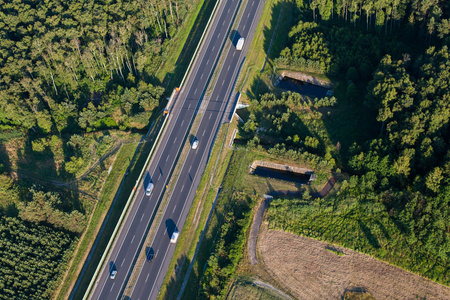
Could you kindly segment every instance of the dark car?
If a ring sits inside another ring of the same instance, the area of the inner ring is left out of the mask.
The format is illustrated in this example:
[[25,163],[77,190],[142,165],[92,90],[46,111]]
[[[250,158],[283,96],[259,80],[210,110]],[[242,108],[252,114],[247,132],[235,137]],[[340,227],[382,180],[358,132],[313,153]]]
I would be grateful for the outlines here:
[[147,261],[149,261],[149,262],[153,260],[154,254],[153,249],[152,251],[151,247],[147,253]]

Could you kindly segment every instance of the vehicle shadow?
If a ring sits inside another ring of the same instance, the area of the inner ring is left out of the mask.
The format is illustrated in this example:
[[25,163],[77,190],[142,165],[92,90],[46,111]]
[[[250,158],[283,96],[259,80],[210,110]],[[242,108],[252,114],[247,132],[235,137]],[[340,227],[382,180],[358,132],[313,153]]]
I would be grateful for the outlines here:
[[146,188],[151,181],[152,183],[151,177],[148,171],[147,172],[144,178],[143,183],[144,188]]
[[172,235],[177,229],[175,222],[171,219],[169,219],[165,221],[166,228],[169,239]]
[[241,36],[241,35],[238,31],[233,29],[233,30],[230,31],[230,33],[229,38],[233,46],[236,47],[237,43]]
[[116,270],[116,266],[114,262],[112,261],[111,260],[109,267],[109,273],[110,275],[112,271]]

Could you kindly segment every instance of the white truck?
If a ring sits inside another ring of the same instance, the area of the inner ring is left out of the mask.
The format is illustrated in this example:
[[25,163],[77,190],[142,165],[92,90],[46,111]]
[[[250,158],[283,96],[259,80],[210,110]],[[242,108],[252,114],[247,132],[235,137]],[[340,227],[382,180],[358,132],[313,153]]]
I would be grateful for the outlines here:
[[244,43],[245,39],[243,37],[239,38],[239,39],[236,45],[236,49],[238,50],[242,50]]

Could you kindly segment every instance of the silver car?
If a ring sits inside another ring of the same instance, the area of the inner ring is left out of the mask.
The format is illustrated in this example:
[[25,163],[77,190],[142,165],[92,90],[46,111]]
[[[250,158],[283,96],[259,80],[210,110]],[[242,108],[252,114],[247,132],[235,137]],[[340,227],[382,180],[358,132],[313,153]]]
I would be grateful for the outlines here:
[[193,150],[197,149],[199,142],[197,139],[194,139],[192,143],[192,149],[195,149]]

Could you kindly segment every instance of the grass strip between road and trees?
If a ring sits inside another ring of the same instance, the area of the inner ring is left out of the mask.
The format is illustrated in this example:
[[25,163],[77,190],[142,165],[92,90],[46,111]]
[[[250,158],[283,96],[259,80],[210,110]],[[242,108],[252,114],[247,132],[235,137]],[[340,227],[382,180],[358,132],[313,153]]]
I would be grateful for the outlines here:
[[[155,138],[158,133],[160,124],[162,117],[155,121],[156,124],[147,138],[148,143],[144,140],[142,145],[138,150],[133,161],[133,157],[138,143],[130,144],[124,144],[121,149],[110,173],[100,196],[99,201],[93,213],[92,217],[85,235],[80,243],[79,249],[75,255],[74,262],[69,270],[69,274],[57,299],[63,299],[68,297],[67,293],[79,276],[82,277],[77,288],[73,294],[73,299],[82,299],[87,288],[97,267],[105,248],[108,243],[131,193],[139,177]],[[90,252],[101,225],[109,209],[112,209],[111,213],[107,222],[104,226],[103,230],[84,272],[79,275],[80,268],[84,266],[86,257]],[[119,191],[117,190],[128,167],[130,173],[124,180],[123,185]],[[116,193],[118,193],[116,201],[113,207],[111,207],[112,202]]]
[[[281,34],[273,34],[279,17],[284,22],[280,22],[277,28],[277,32],[288,32],[293,24],[294,19],[290,12],[292,8],[293,3],[282,0],[267,0],[263,10],[259,22],[255,31],[253,40],[249,50],[239,79],[236,86],[242,91],[247,91],[253,99],[260,93],[267,92],[260,86],[258,86],[258,91],[256,91],[257,82],[262,75],[261,70],[268,54],[268,60],[263,73],[267,75],[272,73],[274,69],[273,59],[277,56],[281,49],[279,48],[286,44],[287,35]],[[270,43],[273,38],[272,46],[269,53],[267,53]],[[244,83],[245,76],[247,79]]]
[[176,298],[181,288],[182,284],[190,263],[194,255],[197,244],[208,217],[222,179],[231,156],[231,151],[221,151],[222,145],[226,140],[226,136],[228,124],[224,124],[219,130],[218,136],[204,173],[197,189],[197,192],[193,202],[177,244],[176,248],[167,273],[160,290],[160,295],[158,299],[169,298]]
[[[107,178],[103,187],[102,191],[90,220],[89,225],[84,234],[74,257],[66,279],[58,295],[57,299],[67,299],[70,288],[74,283],[80,270],[80,266],[86,258],[89,251],[92,246],[93,242],[107,211],[111,205],[115,192],[119,188],[121,181],[132,158],[138,144],[137,143],[123,144],[116,158],[110,173]],[[120,196],[116,205],[120,207],[121,202]],[[97,247],[97,248],[99,249],[101,245],[101,241]]]
[[178,32],[176,37],[170,41],[172,44],[166,58],[156,73],[155,77],[161,81],[166,90],[170,91],[179,86],[185,73],[189,71],[188,68],[197,46],[200,41],[209,18],[213,10],[215,5],[218,0],[199,0],[196,4],[191,16],[187,18],[186,22]]

